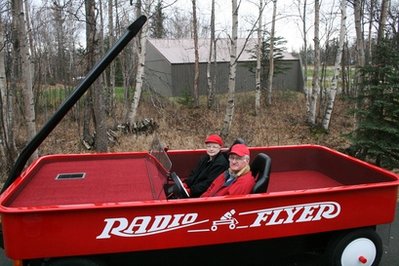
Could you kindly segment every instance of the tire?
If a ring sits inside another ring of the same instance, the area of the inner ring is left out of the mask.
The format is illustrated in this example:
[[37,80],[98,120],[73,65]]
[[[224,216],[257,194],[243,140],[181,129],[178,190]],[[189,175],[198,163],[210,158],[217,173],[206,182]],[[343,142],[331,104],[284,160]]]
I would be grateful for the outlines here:
[[338,234],[332,238],[327,247],[326,252],[326,265],[333,266],[350,266],[354,265],[371,266],[378,266],[381,259],[383,250],[381,238],[372,228],[364,228]]
[[77,257],[74,257],[70,258],[65,258],[53,259],[46,263],[45,265],[50,266],[105,266],[107,265],[103,262],[97,259],[91,258]]

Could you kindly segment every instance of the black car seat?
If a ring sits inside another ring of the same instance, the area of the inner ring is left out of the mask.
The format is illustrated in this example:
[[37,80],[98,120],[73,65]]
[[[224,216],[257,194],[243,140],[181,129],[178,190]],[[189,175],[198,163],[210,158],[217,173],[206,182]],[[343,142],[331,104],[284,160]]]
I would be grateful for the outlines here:
[[267,155],[264,153],[258,153],[252,162],[250,166],[252,174],[254,177],[256,181],[252,191],[252,194],[259,193],[263,193],[267,191],[267,188],[269,183],[269,179],[271,168],[271,158]]

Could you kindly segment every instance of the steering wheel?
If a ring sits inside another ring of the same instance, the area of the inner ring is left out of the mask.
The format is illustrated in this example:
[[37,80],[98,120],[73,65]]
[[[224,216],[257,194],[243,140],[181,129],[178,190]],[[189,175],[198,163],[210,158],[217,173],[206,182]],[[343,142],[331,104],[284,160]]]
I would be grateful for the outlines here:
[[188,192],[184,186],[181,180],[175,172],[171,172],[171,176],[173,181],[174,181],[175,185],[177,191],[174,191],[175,195],[176,196],[180,198],[189,198],[190,196]]

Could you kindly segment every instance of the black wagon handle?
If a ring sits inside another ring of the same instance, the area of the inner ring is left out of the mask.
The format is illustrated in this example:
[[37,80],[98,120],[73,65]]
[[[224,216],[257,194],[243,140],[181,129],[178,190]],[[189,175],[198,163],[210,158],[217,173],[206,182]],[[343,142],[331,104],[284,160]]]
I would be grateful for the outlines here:
[[28,160],[34,152],[39,146],[58,124],[62,119],[75,104],[94,82],[99,76],[123,49],[128,44],[132,38],[136,36],[144,24],[147,20],[146,16],[140,16],[140,17],[129,26],[128,26],[127,30],[111,48],[107,52],[102,58],[91,70],[59,108],[41,129],[28,143],[21,152],[12,168],[6,181],[5,182],[0,194],[4,192],[14,181],[21,173]]

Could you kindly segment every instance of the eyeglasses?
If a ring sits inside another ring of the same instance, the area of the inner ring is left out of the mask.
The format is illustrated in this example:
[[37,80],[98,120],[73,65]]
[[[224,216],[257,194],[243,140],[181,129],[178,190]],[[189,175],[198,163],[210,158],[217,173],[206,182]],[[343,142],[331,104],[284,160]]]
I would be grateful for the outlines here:
[[206,148],[209,149],[220,149],[221,148],[220,145],[216,144],[206,144]]
[[230,160],[228,161],[242,161],[246,158],[243,156],[242,157],[230,155],[228,159]]

